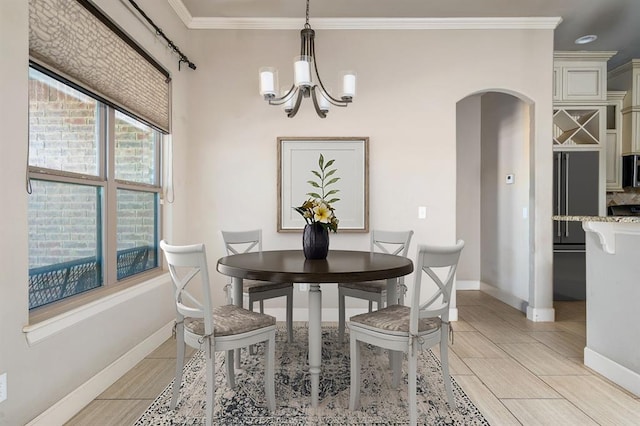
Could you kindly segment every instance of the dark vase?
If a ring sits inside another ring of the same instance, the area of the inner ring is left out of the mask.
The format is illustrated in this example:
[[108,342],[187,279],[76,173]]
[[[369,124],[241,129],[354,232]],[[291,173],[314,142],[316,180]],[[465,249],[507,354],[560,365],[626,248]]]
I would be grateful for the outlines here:
[[304,254],[307,259],[326,259],[329,248],[329,231],[319,223],[306,224],[303,233],[303,248]]

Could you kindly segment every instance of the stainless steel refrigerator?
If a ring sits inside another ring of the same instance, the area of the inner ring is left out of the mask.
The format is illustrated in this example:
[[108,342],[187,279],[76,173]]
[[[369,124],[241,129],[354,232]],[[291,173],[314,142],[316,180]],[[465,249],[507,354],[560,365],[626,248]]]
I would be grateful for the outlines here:
[[[553,195],[554,211],[555,215],[584,216],[598,216],[599,163],[599,152],[593,151],[563,151],[554,153],[554,191]],[[554,265],[553,269],[554,289],[554,300],[585,300],[586,296],[585,234],[582,228],[582,222],[568,221],[554,221]]]

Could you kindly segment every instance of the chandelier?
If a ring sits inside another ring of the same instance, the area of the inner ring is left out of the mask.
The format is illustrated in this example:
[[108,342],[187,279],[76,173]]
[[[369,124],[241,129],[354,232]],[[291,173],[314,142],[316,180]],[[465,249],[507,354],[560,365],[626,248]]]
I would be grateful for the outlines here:
[[297,113],[303,98],[312,98],[315,110],[320,118],[325,118],[329,110],[330,105],[345,107],[352,101],[355,95],[356,81],[356,73],[352,71],[344,71],[342,75],[343,89],[341,99],[335,99],[324,86],[318,72],[317,63],[315,56],[314,42],[315,34],[309,23],[309,0],[306,0],[306,19],[304,27],[300,32],[301,42],[300,56],[294,57],[294,82],[290,89],[281,91],[281,96],[277,97],[278,86],[277,69],[270,67],[263,67],[259,69],[260,85],[260,93],[270,105],[282,105],[289,118],[294,117]]

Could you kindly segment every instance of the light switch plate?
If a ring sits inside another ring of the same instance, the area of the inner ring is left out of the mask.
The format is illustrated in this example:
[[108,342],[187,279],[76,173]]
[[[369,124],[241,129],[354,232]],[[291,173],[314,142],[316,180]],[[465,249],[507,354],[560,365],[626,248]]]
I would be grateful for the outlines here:
[[6,401],[7,397],[7,373],[4,373],[0,375],[0,402]]
[[425,219],[426,217],[426,206],[419,206],[418,211],[418,218],[421,219]]

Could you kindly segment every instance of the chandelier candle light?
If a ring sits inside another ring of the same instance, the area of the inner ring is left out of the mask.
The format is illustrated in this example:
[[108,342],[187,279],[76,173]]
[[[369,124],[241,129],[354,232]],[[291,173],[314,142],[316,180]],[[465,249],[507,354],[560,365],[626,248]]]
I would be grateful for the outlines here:
[[345,107],[354,99],[356,88],[356,73],[352,71],[343,71],[343,92],[341,98],[337,99],[331,96],[324,86],[318,72],[314,43],[315,33],[309,23],[309,0],[306,1],[306,22],[300,33],[301,39],[301,47],[300,56],[294,57],[294,82],[290,89],[283,89],[280,97],[277,97],[278,85],[277,70],[272,67],[263,67],[259,69],[260,83],[260,93],[270,105],[282,105],[289,118],[293,117],[297,114],[303,97],[311,97],[317,114],[322,118],[326,118],[330,105]]

